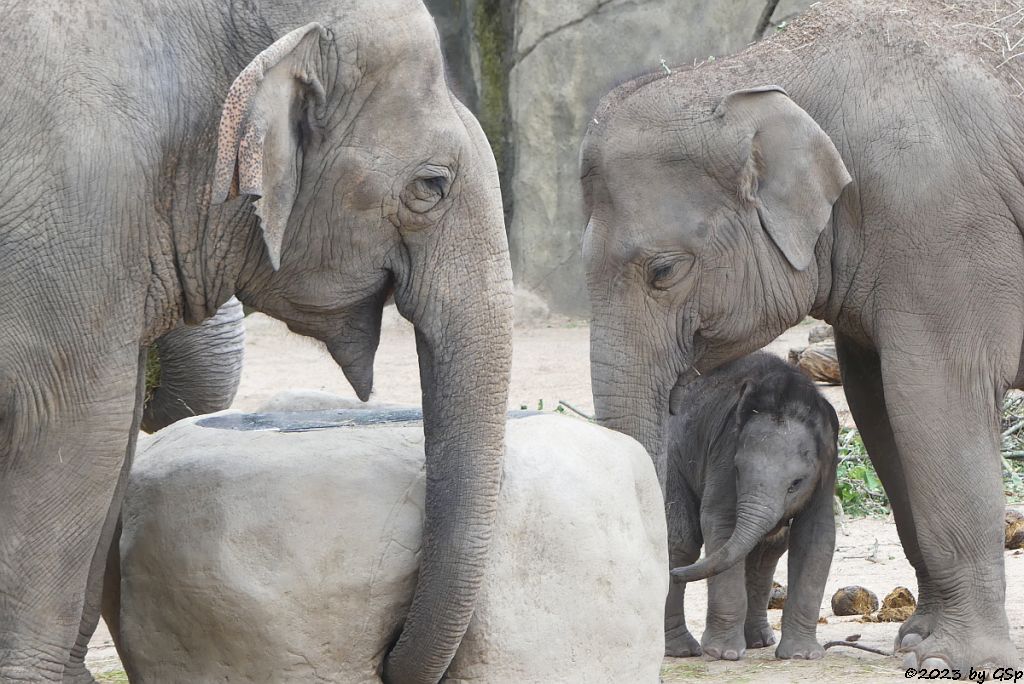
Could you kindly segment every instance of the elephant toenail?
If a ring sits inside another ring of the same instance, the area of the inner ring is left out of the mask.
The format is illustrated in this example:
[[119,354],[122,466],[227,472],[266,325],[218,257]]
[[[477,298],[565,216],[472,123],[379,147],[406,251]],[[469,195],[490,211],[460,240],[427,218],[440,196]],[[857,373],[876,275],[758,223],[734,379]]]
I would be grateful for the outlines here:
[[738,660],[738,653],[734,650],[726,650],[723,655],[724,659],[729,660]]
[[936,669],[946,669],[950,666],[945,659],[940,657],[927,657],[921,663],[921,669],[925,669],[929,670]]
[[918,659],[917,654],[911,651],[904,655],[903,659],[902,664],[904,668],[916,668],[918,665]]
[[764,647],[764,644],[760,641],[756,641],[752,644],[752,648],[760,648]]
[[712,658],[716,658],[716,659],[720,657],[720,651],[715,648],[704,648],[704,654]]
[[901,649],[909,649],[915,647],[923,641],[923,637],[916,633],[909,633],[902,638],[900,646]]
[[822,658],[824,654],[820,652],[812,652],[808,657],[809,660],[818,660]]

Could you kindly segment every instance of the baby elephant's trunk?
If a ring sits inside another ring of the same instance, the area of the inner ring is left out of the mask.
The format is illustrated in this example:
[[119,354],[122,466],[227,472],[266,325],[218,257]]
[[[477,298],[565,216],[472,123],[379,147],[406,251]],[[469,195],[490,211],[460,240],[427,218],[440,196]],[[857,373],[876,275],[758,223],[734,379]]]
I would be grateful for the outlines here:
[[738,503],[735,527],[729,539],[718,549],[698,562],[688,566],[672,569],[671,574],[677,582],[690,582],[700,580],[721,573],[745,558],[764,537],[778,525],[781,515],[774,508],[759,501],[749,500]]

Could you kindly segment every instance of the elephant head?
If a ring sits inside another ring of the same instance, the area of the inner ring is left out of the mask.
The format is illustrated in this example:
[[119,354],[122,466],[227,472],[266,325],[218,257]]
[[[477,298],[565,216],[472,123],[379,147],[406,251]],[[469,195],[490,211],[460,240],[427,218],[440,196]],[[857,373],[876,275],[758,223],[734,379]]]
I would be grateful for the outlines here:
[[501,478],[511,350],[511,271],[495,160],[480,126],[448,89],[436,28],[421,2],[361,2],[357,13],[345,3],[309,3],[309,14],[320,12],[318,22],[288,27],[285,5],[266,8],[279,38],[252,58],[230,86],[220,118],[212,196],[222,231],[239,222],[249,230],[235,290],[243,303],[285,321],[293,331],[322,340],[362,400],[370,395],[383,306],[392,293],[399,312],[414,324],[422,390],[427,484],[423,543],[416,590],[402,632],[383,664],[387,682],[436,682],[442,677],[467,628],[486,563]]
[[732,534],[725,544],[696,564],[671,570],[674,579],[688,582],[706,578],[724,571],[747,557],[762,539],[779,530],[806,509],[812,499],[821,494],[831,502],[837,448],[838,420],[833,408],[806,379],[791,372],[782,372],[745,382],[735,399],[715,448],[732,457],[736,477],[735,520]]
[[673,392],[695,376],[761,347],[807,315],[819,294],[819,258],[828,263],[828,255],[816,253],[816,245],[831,216],[833,204],[851,179],[837,150],[822,128],[777,86],[749,89],[714,98],[674,82],[677,75],[630,84],[606,97],[591,124],[581,150],[581,174],[589,222],[582,242],[592,308],[591,356],[596,415],[600,423],[638,439],[650,453],[664,488],[666,461],[664,431]]
[[151,433],[186,417],[223,410],[231,405],[240,382],[244,349],[244,313],[241,303],[232,296],[218,311],[216,315],[196,326],[179,326],[159,338],[154,345],[159,365],[159,380],[151,396],[147,397],[141,424],[142,430]]

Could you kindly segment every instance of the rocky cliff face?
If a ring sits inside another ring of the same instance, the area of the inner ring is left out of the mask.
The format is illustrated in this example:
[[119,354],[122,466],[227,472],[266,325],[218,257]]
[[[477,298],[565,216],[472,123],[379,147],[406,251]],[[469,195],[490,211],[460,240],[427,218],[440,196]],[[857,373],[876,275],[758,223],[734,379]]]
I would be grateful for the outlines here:
[[425,0],[428,7],[437,19],[453,88],[479,118],[495,152],[501,176],[516,283],[540,294],[555,312],[585,314],[588,306],[578,240],[585,225],[578,181],[578,148],[588,120],[602,95],[621,82],[666,65],[682,64],[738,51],[747,45],[760,27],[767,6],[775,22],[789,17],[812,4],[810,0],[561,0]]

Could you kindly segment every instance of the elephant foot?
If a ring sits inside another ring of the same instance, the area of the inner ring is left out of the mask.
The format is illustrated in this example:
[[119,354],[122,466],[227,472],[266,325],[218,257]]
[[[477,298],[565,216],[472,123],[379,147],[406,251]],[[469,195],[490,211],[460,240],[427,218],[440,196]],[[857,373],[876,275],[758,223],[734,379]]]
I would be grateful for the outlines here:
[[814,636],[804,636],[788,637],[784,631],[781,641],[775,652],[776,657],[780,659],[807,660],[817,660],[822,658],[825,653],[824,648],[819,644]]
[[97,681],[86,668],[79,671],[71,673],[66,671],[61,684],[97,684]]
[[719,635],[706,631],[703,636],[701,646],[705,658],[709,660],[738,660],[744,656],[746,651],[746,644],[744,635],[740,632]]
[[673,635],[668,633],[666,635],[666,642],[665,655],[672,657],[691,657],[700,656],[702,652],[701,646],[685,627],[682,632]]
[[940,612],[937,607],[929,607],[919,604],[915,612],[901,625],[895,640],[894,651],[901,652],[915,647],[931,635],[940,619]]
[[757,649],[769,646],[775,643],[776,641],[773,629],[766,620],[750,624],[746,624],[744,628],[746,647],[750,649]]
[[918,633],[909,633],[902,642],[913,644],[899,650],[904,653],[903,664],[905,668],[940,669],[957,669],[968,673],[971,669],[992,671],[997,668],[1010,668],[1021,669],[1021,662],[1016,650],[1005,631],[991,625],[979,625],[975,626],[959,625],[955,628],[939,623],[931,635],[917,642]]

